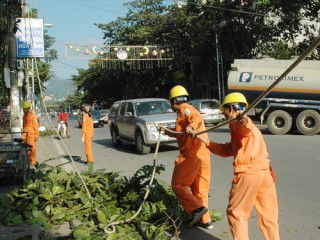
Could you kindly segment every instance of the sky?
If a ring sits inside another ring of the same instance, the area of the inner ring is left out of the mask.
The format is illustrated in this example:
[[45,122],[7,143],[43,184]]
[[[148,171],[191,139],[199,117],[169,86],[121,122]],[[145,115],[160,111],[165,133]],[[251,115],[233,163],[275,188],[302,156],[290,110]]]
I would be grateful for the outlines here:
[[[51,63],[54,74],[61,79],[70,79],[73,74],[77,74],[77,68],[88,68],[89,59],[95,56],[93,53],[86,55],[84,52],[85,49],[92,49],[92,46],[102,46],[104,42],[103,37],[103,32],[93,24],[96,23],[108,23],[120,17],[124,17],[127,12],[127,8],[122,4],[125,2],[129,2],[131,0],[27,0],[28,8],[36,8],[38,11],[38,18],[43,18],[45,25],[52,24],[52,27],[46,29],[48,30],[48,34],[56,39],[56,44],[52,47],[58,51],[58,60]],[[79,51],[74,50],[79,47]],[[69,49],[71,45],[73,48]]]

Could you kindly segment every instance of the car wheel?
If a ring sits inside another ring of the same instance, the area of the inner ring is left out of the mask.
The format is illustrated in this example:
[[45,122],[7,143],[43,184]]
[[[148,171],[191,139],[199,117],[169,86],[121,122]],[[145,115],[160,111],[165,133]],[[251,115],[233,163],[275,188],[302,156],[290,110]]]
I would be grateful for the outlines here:
[[113,127],[112,129],[111,127],[111,134],[113,145],[116,147],[120,147],[122,145],[122,141],[118,139],[118,134],[117,130]]
[[141,132],[139,130],[136,135],[136,149],[138,154],[142,155],[146,155],[146,154],[150,153],[151,147],[150,147],[146,145],[145,145],[143,137]]

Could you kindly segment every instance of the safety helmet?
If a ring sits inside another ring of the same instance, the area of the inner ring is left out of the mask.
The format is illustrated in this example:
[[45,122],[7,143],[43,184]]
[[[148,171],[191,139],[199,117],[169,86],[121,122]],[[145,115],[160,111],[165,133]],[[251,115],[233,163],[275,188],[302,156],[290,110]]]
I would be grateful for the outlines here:
[[189,96],[189,95],[187,91],[183,86],[179,85],[178,85],[174,87],[170,90],[169,96],[169,100],[170,100],[177,97],[182,96]]
[[224,105],[229,104],[238,104],[245,105],[246,109],[248,107],[248,103],[245,97],[242,93],[236,92],[234,92],[229,94],[224,98],[223,102],[219,108],[221,112],[225,111],[223,109]]
[[31,103],[27,101],[23,102],[22,108],[31,108]]

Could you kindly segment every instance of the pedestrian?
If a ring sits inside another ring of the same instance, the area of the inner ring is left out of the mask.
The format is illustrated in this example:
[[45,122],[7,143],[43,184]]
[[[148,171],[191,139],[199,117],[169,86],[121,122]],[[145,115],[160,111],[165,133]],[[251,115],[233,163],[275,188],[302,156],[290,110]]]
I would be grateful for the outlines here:
[[87,164],[89,171],[93,171],[93,164],[94,162],[92,150],[92,140],[94,133],[94,128],[93,121],[91,113],[92,109],[91,105],[87,104],[83,104],[82,107],[83,112],[82,127],[82,142],[84,143],[84,147],[87,161]]
[[70,137],[68,129],[68,121],[69,115],[67,109],[65,109],[61,111],[58,116],[59,120],[64,122],[66,127],[66,137],[68,138]]
[[23,131],[22,136],[23,142],[26,142],[32,146],[31,150],[29,154],[30,159],[30,163],[33,167],[37,162],[36,157],[36,143],[39,137],[38,124],[37,116],[34,113],[30,111],[31,105],[30,101],[25,101],[22,106],[24,114],[23,119]]
[[[210,166],[210,152],[202,142],[188,134],[176,134],[165,131],[165,134],[177,138],[177,141],[180,152],[175,161],[175,166],[173,172],[171,186],[183,208],[190,218],[183,222],[183,226],[189,228],[196,224],[201,227],[208,229],[212,229],[213,227],[210,214],[208,210],[208,200],[210,184],[211,167]],[[172,108],[177,112],[177,118],[175,131],[191,133],[193,130],[200,131],[205,130],[205,124],[200,114],[192,105],[188,104],[188,92],[183,86],[177,85],[170,90],[169,97]],[[161,125],[158,128],[163,129]]]
[[220,108],[226,119],[237,119],[229,124],[231,136],[230,142],[222,144],[213,142],[208,139],[207,135],[194,133],[197,137],[205,143],[208,149],[213,153],[223,157],[233,156],[234,176],[229,196],[229,201],[227,209],[227,215],[231,232],[234,240],[248,240],[248,221],[254,205],[257,211],[259,226],[266,240],[276,240],[280,239],[279,235],[278,216],[278,203],[275,182],[276,180],[274,171],[271,167],[269,157],[263,136],[259,129],[255,126],[250,118],[246,115],[241,116],[241,114],[248,106],[247,100],[243,94],[235,92],[226,96]]

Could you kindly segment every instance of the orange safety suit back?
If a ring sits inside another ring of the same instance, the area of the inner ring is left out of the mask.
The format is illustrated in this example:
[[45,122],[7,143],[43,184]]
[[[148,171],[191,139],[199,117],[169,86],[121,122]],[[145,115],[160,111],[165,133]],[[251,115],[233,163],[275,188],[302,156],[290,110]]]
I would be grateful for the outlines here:
[[210,145],[210,150],[215,154],[225,157],[230,156],[234,156],[234,160],[233,164],[235,173],[242,172],[259,170],[264,169],[270,169],[270,164],[269,155],[262,135],[259,129],[253,124],[251,119],[249,117],[246,125],[242,124],[238,121],[231,122],[229,125],[231,132],[231,141],[225,144],[221,144],[212,142]]
[[[201,132],[206,130],[204,122],[199,112],[191,104],[183,103],[180,110],[177,112],[176,131],[181,132],[185,132],[187,126],[192,126],[195,131]],[[210,152],[203,143],[196,138],[194,138],[189,135],[182,134],[177,135],[177,140],[178,144],[181,154],[185,154],[189,156],[193,156],[195,154],[205,154],[210,155]],[[208,138],[207,132],[202,135]]]
[[[180,153],[176,160],[172,178],[172,188],[185,211],[189,214],[193,211],[203,206],[208,207],[208,200],[210,185],[211,166],[210,165],[210,152],[202,142],[192,136],[185,134],[176,135]],[[177,111],[176,131],[181,132],[185,132],[187,126],[192,126],[194,130],[199,131],[205,130],[205,124],[199,112],[191,105],[187,103],[182,103],[178,112]],[[200,221],[204,223],[211,221],[209,210],[208,212],[204,214]],[[203,134],[207,137],[207,133]]]
[[39,136],[38,126],[38,122],[37,118],[35,114],[31,112],[28,112],[24,114],[23,119],[23,130],[22,139],[32,146],[31,150],[29,155],[31,163],[34,164],[37,162],[36,157],[36,141]]
[[83,113],[82,132],[82,136],[84,136],[84,145],[87,162],[94,162],[93,158],[92,149],[92,139],[94,135],[94,128],[92,116],[87,113]]
[[231,130],[231,142],[222,144],[210,142],[208,148],[214,153],[223,157],[230,156],[234,156],[233,167],[234,165],[234,176],[229,196],[229,203],[227,209],[227,213],[230,229],[235,240],[248,240],[248,222],[254,205],[258,215],[258,221],[260,229],[266,240],[279,240],[278,211],[278,205],[274,174],[270,166],[270,161],[265,142],[262,134],[259,129],[255,126],[249,117],[247,123],[243,124],[238,121],[231,122],[229,126]]

